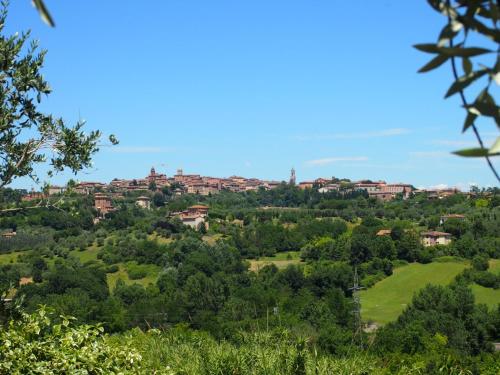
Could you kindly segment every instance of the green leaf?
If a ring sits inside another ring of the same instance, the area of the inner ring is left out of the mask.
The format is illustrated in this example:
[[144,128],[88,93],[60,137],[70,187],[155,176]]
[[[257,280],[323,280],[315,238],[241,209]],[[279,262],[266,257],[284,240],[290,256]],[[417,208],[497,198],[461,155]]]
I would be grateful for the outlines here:
[[449,58],[448,56],[441,54],[440,54],[434,58],[417,72],[422,73],[427,72],[432,70],[440,66],[446,62]]
[[462,59],[462,67],[465,74],[466,75],[467,75],[471,74],[472,70],[472,63],[470,59],[466,57],[465,57],[463,58]]
[[447,24],[442,30],[438,38],[438,46],[447,46],[451,39],[452,39],[457,35],[460,28],[455,25],[460,25],[461,27],[461,24],[457,22],[453,23],[455,24]]
[[489,153],[494,155],[495,154],[500,154],[500,136],[499,136],[491,147],[490,146]]
[[488,152],[489,150],[485,148],[468,148],[470,149],[466,149],[455,151],[452,153],[459,156],[468,157],[484,157],[489,156]]
[[111,134],[109,137],[109,141],[110,141],[112,145],[116,145],[120,143],[119,142],[117,138],[116,139],[115,135]]
[[472,57],[492,52],[491,50],[483,48],[475,47],[464,48],[460,47],[439,47],[439,52],[443,53],[449,56],[462,57]]
[[476,80],[486,74],[488,71],[487,69],[483,69],[474,72],[468,75],[465,75],[461,77],[452,84],[447,92],[445,96],[445,98],[447,98],[462,90],[468,86]]
[[462,131],[463,132],[464,132],[473,124],[477,117],[477,115],[473,113],[469,112],[468,112],[466,117]]
[[440,2],[439,0],[427,0],[427,1],[431,7],[435,9],[435,10],[440,12],[439,6]]
[[417,44],[413,46],[413,47],[423,52],[430,53],[440,53],[440,47],[439,47],[435,44]]
[[494,118],[496,123],[500,128],[500,107],[496,103],[493,97],[489,93],[487,87],[480,92],[480,93],[472,105],[467,106],[467,109],[469,112],[479,116],[485,116]]
[[43,1],[44,0],[32,0],[33,5],[35,6],[39,13],[43,21],[47,24],[52,27],[55,27],[55,24],[50,14]]

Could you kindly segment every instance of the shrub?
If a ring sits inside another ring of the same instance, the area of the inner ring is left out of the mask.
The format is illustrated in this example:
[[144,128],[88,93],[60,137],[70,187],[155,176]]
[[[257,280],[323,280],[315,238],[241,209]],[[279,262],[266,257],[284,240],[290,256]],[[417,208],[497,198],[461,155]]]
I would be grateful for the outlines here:
[[32,315],[22,314],[21,319],[9,322],[7,328],[0,331],[0,374],[114,374],[118,373],[127,374],[138,373],[142,357],[133,349],[126,345],[111,347],[104,339],[103,327],[86,325],[75,327],[71,322],[72,318],[62,318],[61,324],[53,324],[51,315],[42,307]]
[[109,266],[106,269],[106,273],[113,273],[118,272],[119,268],[118,265],[114,264]]
[[132,280],[136,280],[141,279],[147,276],[148,274],[147,266],[134,264],[136,263],[134,262],[129,262],[126,267],[127,273],[130,279]]
[[489,264],[488,259],[486,256],[480,255],[476,255],[472,260],[472,265],[475,270],[480,271],[485,271],[489,268]]
[[477,271],[474,275],[474,281],[478,284],[484,287],[498,289],[500,285],[500,278],[497,276],[489,272],[485,271]]

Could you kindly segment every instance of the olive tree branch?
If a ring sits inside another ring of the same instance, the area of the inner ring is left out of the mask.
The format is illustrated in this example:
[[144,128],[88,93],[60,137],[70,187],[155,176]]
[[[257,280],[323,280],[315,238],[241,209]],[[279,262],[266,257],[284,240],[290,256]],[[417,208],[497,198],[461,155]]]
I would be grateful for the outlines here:
[[[472,121],[471,127],[479,144],[481,149],[486,149],[483,141],[475,123],[475,121]],[[484,157],[490,169],[498,181],[500,182],[500,176],[496,170],[489,156],[485,155]],[[456,58],[452,55],[450,58],[451,62],[452,70],[455,81],[458,81],[459,77],[457,68],[456,63]],[[452,19],[450,10],[451,8],[451,0],[446,0],[446,12],[448,20],[448,24],[451,28],[452,23]],[[468,102],[466,99],[465,94],[463,89],[460,89],[458,93],[461,99],[463,107],[468,111]],[[453,37],[450,37],[448,43],[450,48],[454,48]]]

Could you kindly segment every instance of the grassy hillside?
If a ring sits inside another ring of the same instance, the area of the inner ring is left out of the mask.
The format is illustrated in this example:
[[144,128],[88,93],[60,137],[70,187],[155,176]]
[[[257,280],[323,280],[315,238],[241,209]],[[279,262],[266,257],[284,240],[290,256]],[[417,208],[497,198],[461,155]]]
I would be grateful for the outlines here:
[[411,300],[414,293],[429,283],[440,285],[445,285],[451,282],[467,265],[465,262],[437,262],[424,265],[416,263],[395,269],[393,275],[379,282],[369,289],[365,291],[360,292],[362,308],[362,316],[364,320],[370,320],[383,324],[395,320]]
[[473,292],[477,303],[486,304],[490,308],[495,308],[500,302],[500,289],[486,288],[477,284],[471,284],[471,288]]
[[491,259],[489,262],[489,271],[493,273],[498,274],[500,273],[500,259]]
[[93,245],[88,248],[82,251],[78,250],[74,250],[69,253],[79,259],[81,263],[84,263],[90,261],[97,260],[97,255],[99,251],[99,248],[95,245]]
[[[156,283],[160,271],[160,267],[153,265],[148,264],[146,265],[139,265],[135,262],[128,262],[125,264],[121,263],[118,265],[120,269],[116,272],[107,274],[107,282],[110,290],[113,290],[116,284],[119,279],[123,280],[127,284],[131,284],[136,283],[144,286],[145,287],[152,283]],[[145,270],[146,276],[140,279],[132,280],[129,276],[127,270],[131,266]]]
[[265,266],[270,264],[274,264],[279,268],[285,268],[291,264],[297,264],[301,262],[300,257],[300,251],[291,251],[289,252],[284,252],[278,253],[272,257],[262,257],[257,260],[249,260],[250,264],[250,270],[256,272],[261,269]]
[[14,252],[10,253],[0,254],[0,265],[4,264],[15,263],[17,260],[18,255],[22,253],[23,252]]

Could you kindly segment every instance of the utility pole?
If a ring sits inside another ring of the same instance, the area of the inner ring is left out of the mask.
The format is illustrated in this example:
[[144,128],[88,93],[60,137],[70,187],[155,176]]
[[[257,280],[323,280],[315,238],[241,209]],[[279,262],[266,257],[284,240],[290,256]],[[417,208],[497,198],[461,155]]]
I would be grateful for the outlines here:
[[361,350],[363,346],[362,334],[361,307],[359,292],[360,290],[365,289],[359,285],[359,278],[356,265],[354,265],[354,274],[353,287],[349,289],[352,290],[354,323],[353,328],[352,344],[358,346]]

